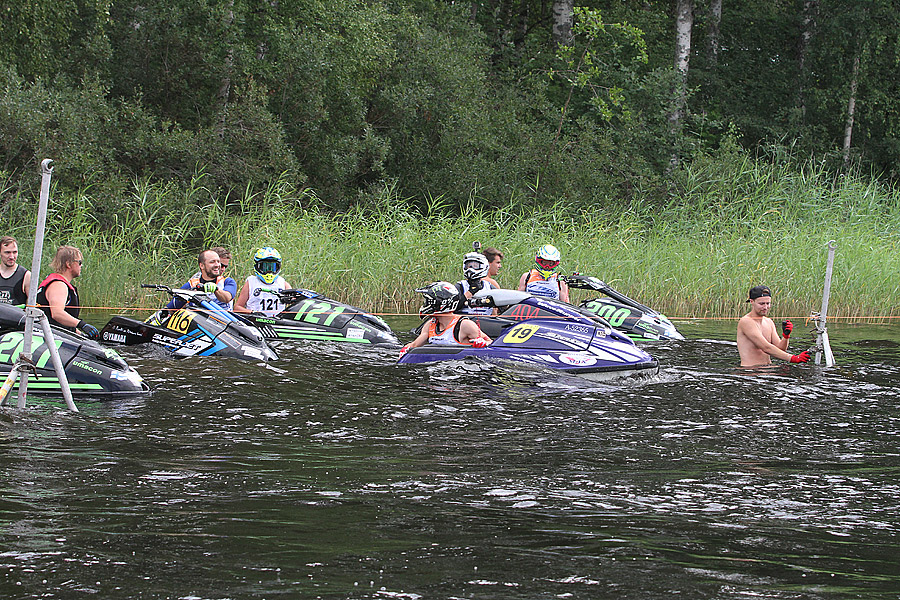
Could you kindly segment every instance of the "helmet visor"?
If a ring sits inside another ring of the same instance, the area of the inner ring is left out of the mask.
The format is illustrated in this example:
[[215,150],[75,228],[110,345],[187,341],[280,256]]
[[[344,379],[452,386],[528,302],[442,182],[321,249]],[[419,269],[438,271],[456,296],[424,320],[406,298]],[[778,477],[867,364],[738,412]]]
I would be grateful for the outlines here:
[[280,262],[275,260],[262,260],[256,262],[256,271],[262,274],[273,274],[277,273],[280,269]]
[[538,257],[537,256],[536,262],[542,269],[550,271],[556,268],[560,264],[559,260],[554,261],[548,260]]

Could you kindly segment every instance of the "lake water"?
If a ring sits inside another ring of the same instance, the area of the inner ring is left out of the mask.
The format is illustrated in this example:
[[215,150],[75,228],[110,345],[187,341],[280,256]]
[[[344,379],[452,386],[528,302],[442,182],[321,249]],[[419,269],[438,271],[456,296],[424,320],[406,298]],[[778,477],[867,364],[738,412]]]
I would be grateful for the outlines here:
[[[150,396],[109,402],[78,402],[81,414],[32,398],[27,410],[0,409],[0,599],[162,598],[201,599],[323,598],[478,599],[624,598],[809,599],[900,597],[900,327],[882,325],[829,327],[839,366],[781,365],[754,373],[738,370],[733,322],[683,322],[677,325],[692,340],[648,346],[662,364],[660,376],[647,380],[603,385],[524,368],[459,363],[412,367],[394,365],[398,350],[330,344],[280,344],[281,360],[266,367],[227,359],[166,360],[143,348],[121,352],[155,389]],[[792,347],[796,353],[812,340],[797,327]],[[416,323],[395,318],[390,325],[403,332]]]

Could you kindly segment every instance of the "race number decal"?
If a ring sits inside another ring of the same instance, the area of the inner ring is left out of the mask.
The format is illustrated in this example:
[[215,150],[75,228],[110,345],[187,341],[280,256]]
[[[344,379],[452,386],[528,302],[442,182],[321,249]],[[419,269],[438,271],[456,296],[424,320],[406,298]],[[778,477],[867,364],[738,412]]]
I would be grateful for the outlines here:
[[186,334],[193,319],[193,314],[190,313],[182,309],[174,313],[170,318],[166,326],[169,329],[182,334]]
[[539,326],[526,324],[521,324],[513,328],[503,339],[503,343],[522,343],[529,339],[539,328]]
[[307,299],[298,307],[294,320],[301,320],[309,323],[330,326],[336,317],[344,311],[344,307],[340,306],[335,306],[326,302]]
[[617,308],[612,305],[594,301],[587,304],[585,308],[595,313],[602,318],[606,319],[614,327],[621,326],[625,319],[631,315],[631,311],[626,308]]
[[[24,333],[20,332],[11,332],[0,337],[0,363],[15,364],[19,356],[24,349]],[[32,339],[32,357],[39,357],[34,361],[37,368],[44,368],[51,357],[49,349],[44,343],[43,337],[39,335],[34,335]],[[54,340],[58,350],[62,344],[62,340]]]

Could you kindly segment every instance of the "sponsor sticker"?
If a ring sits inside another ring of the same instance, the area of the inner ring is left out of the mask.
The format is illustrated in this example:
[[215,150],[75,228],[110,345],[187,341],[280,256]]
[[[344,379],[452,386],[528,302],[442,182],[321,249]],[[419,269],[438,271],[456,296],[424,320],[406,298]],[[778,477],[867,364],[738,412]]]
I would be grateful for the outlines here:
[[124,344],[126,341],[125,335],[112,333],[108,332],[104,332],[103,337],[104,340],[110,342],[116,342]]
[[243,351],[245,355],[261,360],[263,357],[263,352],[255,348],[249,347],[244,347]]
[[583,354],[568,353],[559,355],[559,360],[560,362],[574,366],[591,366],[597,363],[597,359],[594,357],[589,355]]
[[346,335],[347,338],[352,339],[363,339],[365,335],[365,330],[358,328],[348,328]]

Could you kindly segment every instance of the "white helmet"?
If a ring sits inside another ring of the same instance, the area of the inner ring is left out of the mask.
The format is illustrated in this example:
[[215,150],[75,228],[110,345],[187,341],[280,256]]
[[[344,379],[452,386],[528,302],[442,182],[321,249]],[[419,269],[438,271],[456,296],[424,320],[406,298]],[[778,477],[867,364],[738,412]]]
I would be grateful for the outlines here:
[[560,252],[554,245],[547,245],[541,246],[537,253],[535,260],[538,266],[538,270],[544,273],[550,273],[559,265],[561,258]]
[[482,254],[478,252],[470,252],[465,255],[463,263],[463,272],[466,280],[471,281],[481,279],[487,276],[489,269],[489,263],[486,257]]

